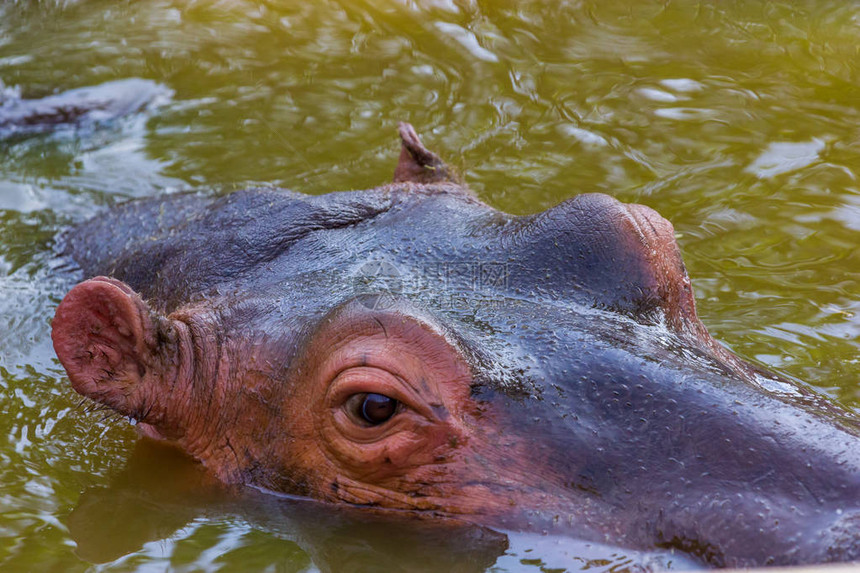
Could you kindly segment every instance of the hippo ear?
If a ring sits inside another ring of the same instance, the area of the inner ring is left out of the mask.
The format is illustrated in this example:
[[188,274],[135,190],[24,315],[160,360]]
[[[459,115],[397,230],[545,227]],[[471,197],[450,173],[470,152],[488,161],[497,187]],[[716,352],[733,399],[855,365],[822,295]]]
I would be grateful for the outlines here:
[[398,127],[402,145],[401,153],[394,175],[394,183],[409,182],[424,184],[446,182],[461,184],[460,178],[454,170],[443,162],[437,155],[425,148],[412,125],[401,121]]
[[563,289],[567,295],[579,296],[594,305],[619,311],[644,322],[664,321],[672,329],[691,332],[698,336],[706,336],[704,327],[697,317],[692,287],[676,242],[672,225],[655,211],[642,205],[624,204],[611,197],[601,194],[583,194],[535,216],[524,218],[522,228],[515,241],[526,265],[541,266],[531,271],[547,277],[554,288]]
[[142,406],[143,382],[148,376],[161,375],[159,364],[163,362],[159,342],[171,337],[165,333],[168,321],[153,313],[146,303],[125,283],[105,277],[98,277],[79,284],[68,293],[57,309],[52,325],[52,337],[55,350],[76,391],[105,404],[125,415],[141,419],[145,413],[138,412]]

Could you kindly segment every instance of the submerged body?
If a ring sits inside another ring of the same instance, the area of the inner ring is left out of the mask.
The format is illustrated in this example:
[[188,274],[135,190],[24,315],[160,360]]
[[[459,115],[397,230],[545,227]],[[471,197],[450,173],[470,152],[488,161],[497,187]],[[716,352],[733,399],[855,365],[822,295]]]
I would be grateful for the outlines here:
[[154,81],[134,78],[107,82],[99,85],[74,89],[39,99],[22,99],[16,90],[3,89],[0,82],[0,137],[33,135],[63,128],[75,128],[90,127],[141,111],[156,104],[169,96],[170,90]]
[[394,184],[370,190],[310,197],[281,190],[253,189],[218,198],[182,195],[125,204],[71,232],[67,250],[91,279],[75,287],[59,306],[53,327],[54,346],[77,391],[137,421],[144,434],[179,445],[223,480],[321,500],[449,516],[508,529],[564,527],[582,537],[640,548],[676,547],[715,565],[752,565],[853,560],[860,557],[860,442],[856,417],[825,400],[742,361],[714,342],[696,315],[692,290],[669,223],[649,208],[623,204],[605,195],[581,195],[535,216],[513,217],[481,203],[405,124]]

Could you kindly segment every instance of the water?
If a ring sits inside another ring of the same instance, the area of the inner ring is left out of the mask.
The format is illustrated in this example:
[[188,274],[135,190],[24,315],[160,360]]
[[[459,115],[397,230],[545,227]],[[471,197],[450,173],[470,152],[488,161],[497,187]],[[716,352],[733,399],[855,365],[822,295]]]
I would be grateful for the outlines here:
[[[420,552],[430,551],[458,570],[619,570],[655,562],[685,567],[683,560],[536,536],[511,536],[507,550],[490,533],[473,533],[468,544],[399,542],[414,549],[396,552],[384,528],[375,542],[349,517],[328,518],[328,530],[311,520],[289,525],[297,512],[285,508],[274,517],[246,503],[163,497],[156,480],[123,482],[137,455],[137,437],[128,424],[82,407],[51,352],[48,321],[70,282],[51,250],[57,230],[124,199],[192,189],[222,191],[268,182],[308,193],[373,187],[390,179],[398,149],[395,126],[400,119],[413,123],[431,147],[459,167],[482,200],[511,213],[535,213],[579,192],[598,191],[651,206],[673,222],[696,291],[700,315],[713,334],[742,356],[797,379],[855,409],[860,403],[860,57],[860,5],[844,2],[561,2],[243,1],[63,1],[0,3],[0,81],[31,97],[119,78],[153,78],[175,91],[171,102],[152,113],[94,132],[0,142],[0,567],[5,571],[54,570],[262,571],[347,570],[354,554],[363,566],[408,570],[434,563]],[[69,521],[102,492],[116,512],[80,522]],[[80,545],[90,538],[104,540],[93,549]],[[356,550],[381,545],[378,553]]]

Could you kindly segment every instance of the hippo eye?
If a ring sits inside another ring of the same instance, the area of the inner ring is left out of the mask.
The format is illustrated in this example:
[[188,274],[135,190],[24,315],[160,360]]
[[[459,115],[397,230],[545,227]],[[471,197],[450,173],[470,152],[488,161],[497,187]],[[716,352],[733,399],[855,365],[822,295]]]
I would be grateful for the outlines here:
[[347,407],[355,418],[369,425],[373,426],[381,424],[387,421],[397,412],[399,404],[397,400],[381,394],[371,393],[353,395],[347,402]]

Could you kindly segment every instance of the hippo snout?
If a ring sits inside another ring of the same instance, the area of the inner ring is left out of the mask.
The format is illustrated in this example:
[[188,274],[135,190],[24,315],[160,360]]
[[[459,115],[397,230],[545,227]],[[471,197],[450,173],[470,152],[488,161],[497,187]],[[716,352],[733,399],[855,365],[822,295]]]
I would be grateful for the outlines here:
[[837,514],[840,514],[832,525],[821,534],[822,540],[816,544],[828,548],[822,557],[821,562],[844,562],[860,560],[860,509],[854,509],[847,513],[837,509]]
[[744,568],[765,565],[789,566],[804,563],[850,562],[860,559],[860,510],[852,509],[847,510],[806,506],[782,498],[766,499],[762,496],[738,493],[726,496],[706,496],[699,502],[691,501],[683,509],[659,511],[654,523],[655,542],[657,546],[680,550],[694,555],[712,566]]

